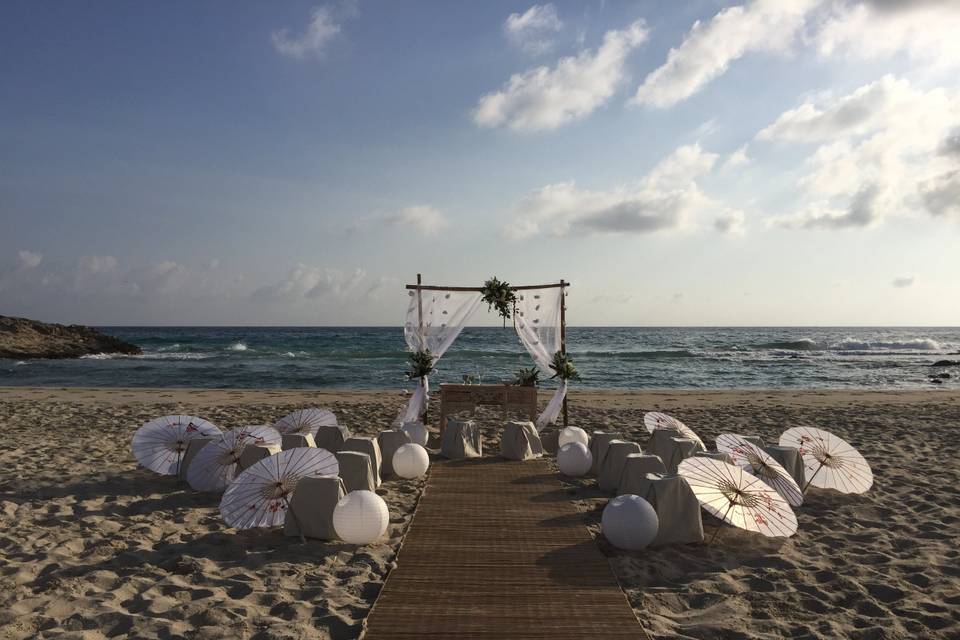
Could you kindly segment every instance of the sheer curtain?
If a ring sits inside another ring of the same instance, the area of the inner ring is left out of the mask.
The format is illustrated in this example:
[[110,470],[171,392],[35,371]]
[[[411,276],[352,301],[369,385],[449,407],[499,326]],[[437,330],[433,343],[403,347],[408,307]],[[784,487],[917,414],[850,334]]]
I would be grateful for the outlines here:
[[[563,286],[549,289],[525,290],[517,293],[515,324],[516,330],[521,341],[542,373],[549,374],[553,371],[549,368],[554,355],[561,347],[561,333],[560,329],[561,307],[564,299]],[[567,382],[560,379],[560,385],[544,410],[536,420],[538,430],[554,423],[559,415],[567,389]]]
[[[410,291],[408,307],[404,327],[404,335],[407,346],[412,351],[429,350],[433,358],[434,366],[461,332],[467,321],[481,304],[482,298],[481,293],[476,291]],[[429,388],[428,377],[424,377],[421,384],[409,401],[403,415],[403,422],[418,421],[426,410],[429,397]],[[422,310],[423,326],[420,326],[420,314]]]

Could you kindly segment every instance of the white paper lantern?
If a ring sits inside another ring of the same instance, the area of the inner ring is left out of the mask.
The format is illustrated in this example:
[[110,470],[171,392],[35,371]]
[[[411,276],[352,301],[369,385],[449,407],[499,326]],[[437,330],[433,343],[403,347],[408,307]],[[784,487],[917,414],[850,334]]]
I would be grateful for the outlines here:
[[409,479],[420,477],[426,473],[429,466],[429,456],[425,448],[419,444],[413,443],[409,443],[400,446],[393,455],[392,462],[393,468],[396,475],[402,478]]
[[420,445],[425,447],[428,441],[429,433],[424,424],[420,422],[407,422],[402,425],[401,429],[410,437],[412,443]]
[[558,446],[561,447],[568,443],[575,442],[579,442],[587,446],[589,445],[589,436],[584,430],[578,427],[566,427],[559,433]]
[[338,502],[333,512],[333,525],[338,537],[345,542],[352,544],[365,545],[373,542],[379,538],[385,533],[389,520],[389,512],[385,501],[374,492],[366,490],[356,490],[349,493]]
[[612,545],[620,549],[629,550],[639,550],[645,548],[656,538],[659,526],[659,519],[653,507],[644,499],[632,494],[625,494],[612,499],[604,509],[601,522],[602,531],[604,535]]
[[574,477],[581,476],[587,473],[590,469],[592,465],[592,454],[585,444],[578,442],[568,442],[559,449],[557,456],[557,463],[560,470],[564,475]]

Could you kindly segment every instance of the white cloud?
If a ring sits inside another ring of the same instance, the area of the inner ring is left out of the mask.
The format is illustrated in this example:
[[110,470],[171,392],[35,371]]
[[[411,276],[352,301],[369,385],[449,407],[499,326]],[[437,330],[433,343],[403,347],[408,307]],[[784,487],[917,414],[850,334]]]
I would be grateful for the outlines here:
[[272,32],[271,37],[274,48],[280,53],[294,58],[301,59],[309,56],[322,57],[330,40],[341,32],[341,25],[336,22],[333,15],[333,10],[327,6],[316,7],[312,12],[310,21],[303,33],[298,36],[291,36],[288,28]]
[[188,272],[184,266],[172,261],[165,261],[142,268],[133,270],[124,279],[135,288],[135,292],[147,295],[168,294],[176,292],[187,284]]
[[738,210],[730,210],[714,218],[714,228],[720,233],[732,235],[743,235],[745,232],[745,216],[743,212]]
[[632,101],[635,104],[660,108],[669,107],[688,98],[718,76],[724,73],[732,62],[753,51],[783,52],[789,50],[803,25],[806,12],[821,0],[755,0],[748,5],[724,8],[707,23],[696,22],[678,47],[671,49],[664,64],[650,73],[638,89]]
[[835,1],[815,36],[815,44],[821,56],[841,56],[857,59],[875,59],[889,57],[902,51],[915,60],[924,62],[939,68],[960,67],[960,3],[955,0],[869,0],[865,1]]
[[20,250],[18,253],[18,267],[25,269],[33,269],[39,266],[43,259],[43,254],[27,250]]
[[896,288],[906,288],[911,286],[914,284],[915,278],[912,276],[905,277],[897,277],[892,280],[892,285]]
[[883,127],[892,119],[923,97],[913,90],[907,80],[888,75],[877,81],[859,88],[849,95],[836,98],[827,95],[820,105],[809,99],[798,107],[785,112],[772,124],[760,131],[756,138],[763,140],[779,140],[799,142],[813,142],[823,140],[831,140],[839,136],[849,137],[862,135]]
[[922,182],[919,186],[924,206],[932,216],[953,216],[960,222],[960,170],[954,170]]
[[515,208],[515,220],[503,230],[508,239],[521,239],[544,233],[563,235],[574,232],[645,233],[689,227],[694,212],[716,206],[713,202],[701,192],[695,181],[700,176],[711,171],[716,162],[717,155],[702,150],[698,144],[679,147],[635,184],[622,186],[605,191],[580,190],[572,181],[550,184],[531,192]]
[[81,258],[79,263],[80,269],[92,273],[105,273],[115,270],[120,263],[116,257],[108,255],[100,256],[95,255],[93,256],[85,256]]
[[577,55],[560,59],[554,68],[540,66],[512,76],[502,89],[482,96],[473,113],[474,122],[481,127],[508,127],[513,130],[527,132],[553,129],[588,115],[607,102],[625,81],[625,65],[628,54],[647,40],[648,31],[643,20],[635,22],[625,29],[608,31],[596,51],[584,50]]
[[538,55],[548,52],[554,45],[552,36],[561,30],[563,25],[553,4],[549,3],[543,5],[532,5],[524,14],[512,13],[506,20],[503,27],[505,35],[510,42],[529,54]]
[[744,144],[727,156],[723,163],[723,170],[730,170],[745,166],[751,162],[751,158],[747,154],[748,144]]
[[806,170],[800,181],[802,212],[776,220],[780,225],[797,228],[849,228],[877,226],[889,215],[909,215],[924,208],[934,216],[949,213],[954,191],[950,176],[960,167],[960,156],[951,152],[960,108],[960,94],[940,87],[926,91],[913,87],[907,80],[886,76],[843,96],[823,95],[786,112],[756,136],[760,140],[806,143],[823,143],[805,160]]
[[253,292],[252,297],[256,299],[290,301],[321,298],[331,296],[336,297],[341,296],[354,289],[366,276],[366,272],[360,268],[347,272],[341,270],[308,265],[299,262],[284,279],[278,282],[260,287]]
[[397,214],[387,217],[387,221],[391,224],[412,227],[424,235],[433,235],[449,226],[449,221],[440,211],[429,205],[415,205],[404,208]]

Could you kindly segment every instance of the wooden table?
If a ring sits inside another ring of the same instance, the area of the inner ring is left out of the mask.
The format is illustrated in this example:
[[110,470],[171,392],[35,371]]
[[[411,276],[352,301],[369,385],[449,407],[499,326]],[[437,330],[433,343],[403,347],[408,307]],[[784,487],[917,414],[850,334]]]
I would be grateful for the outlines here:
[[439,429],[442,436],[449,415],[467,410],[475,411],[476,407],[482,405],[499,406],[503,408],[504,417],[513,411],[525,413],[531,420],[535,420],[537,413],[537,388],[533,386],[522,386],[507,384],[477,384],[473,385],[455,384],[441,384],[441,403]]

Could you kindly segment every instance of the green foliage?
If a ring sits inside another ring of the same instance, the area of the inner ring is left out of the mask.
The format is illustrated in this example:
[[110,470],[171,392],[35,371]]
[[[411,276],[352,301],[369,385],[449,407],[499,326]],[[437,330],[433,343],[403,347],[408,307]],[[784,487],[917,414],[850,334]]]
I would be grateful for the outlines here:
[[515,382],[514,384],[520,386],[538,386],[540,370],[535,367],[523,368],[517,372]]
[[407,372],[408,379],[421,378],[429,375],[433,369],[433,356],[429,350],[422,350],[410,354],[409,359],[411,370]]
[[511,288],[508,282],[501,281],[494,276],[485,282],[482,291],[482,301],[488,304],[488,310],[495,308],[500,316],[505,320],[511,318],[512,308],[516,300],[515,292]]
[[563,380],[581,380],[580,375],[567,354],[557,351],[554,355],[550,367],[554,374],[551,378],[559,378]]

